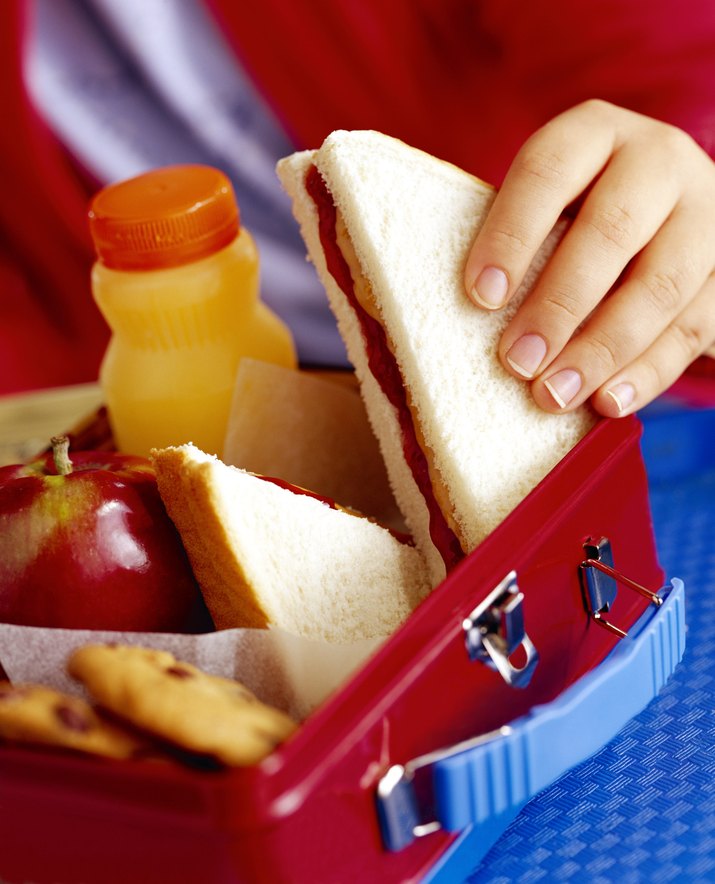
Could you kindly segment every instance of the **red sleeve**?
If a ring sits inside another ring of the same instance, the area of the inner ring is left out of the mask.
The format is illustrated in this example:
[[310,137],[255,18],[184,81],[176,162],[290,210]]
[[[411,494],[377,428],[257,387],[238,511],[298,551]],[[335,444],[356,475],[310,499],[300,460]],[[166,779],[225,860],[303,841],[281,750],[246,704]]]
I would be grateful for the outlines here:
[[9,0],[0,5],[0,75],[5,123],[0,128],[0,165],[3,183],[0,193],[0,393],[96,379],[99,362],[108,338],[107,328],[92,299],[89,284],[92,250],[86,223],[88,188],[82,183],[62,149],[33,112],[22,82],[22,38],[28,6],[19,0]]
[[309,5],[270,0],[248,6],[228,0],[209,0],[221,25],[259,86],[298,143],[313,148],[334,128],[377,128],[452,161],[497,184],[519,146],[532,131],[560,111],[588,98],[599,97],[673,123],[694,135],[711,153],[715,148],[715,4],[710,0],[503,0],[342,0],[315,0]]
[[[315,0],[309,4],[270,0],[246,5],[230,0],[207,0],[246,68],[298,144],[313,148],[334,128],[375,128],[394,135],[498,183],[518,147],[532,131],[556,113],[583,99],[597,96],[671,122],[691,132],[711,153],[715,148],[715,3],[708,0],[489,0]],[[37,118],[24,91],[21,72],[23,15],[32,4],[8,0],[0,5],[0,77],[6,124],[0,127],[0,162],[4,184],[0,194],[0,392],[94,379],[107,339],[107,328],[90,295],[89,277],[92,255],[85,218],[89,186]]]
[[526,4],[513,0],[484,0],[484,24],[499,42],[504,63],[515,89],[537,109],[542,122],[585,98],[598,97],[678,126],[693,135],[710,154],[715,156],[715,4],[710,0],[551,0]]

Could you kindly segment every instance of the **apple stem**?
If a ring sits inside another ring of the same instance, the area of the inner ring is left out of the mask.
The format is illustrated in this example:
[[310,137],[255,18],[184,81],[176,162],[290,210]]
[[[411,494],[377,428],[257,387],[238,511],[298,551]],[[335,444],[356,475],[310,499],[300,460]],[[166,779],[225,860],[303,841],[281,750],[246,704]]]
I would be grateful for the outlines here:
[[52,451],[54,463],[58,475],[69,475],[73,470],[72,462],[69,457],[69,438],[65,435],[59,435],[51,438]]

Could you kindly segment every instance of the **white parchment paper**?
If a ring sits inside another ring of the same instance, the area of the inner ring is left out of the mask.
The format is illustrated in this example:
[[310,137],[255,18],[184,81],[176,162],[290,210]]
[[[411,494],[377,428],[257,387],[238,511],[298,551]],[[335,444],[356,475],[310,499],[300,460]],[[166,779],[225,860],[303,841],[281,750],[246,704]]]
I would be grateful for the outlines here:
[[179,659],[189,662],[211,674],[238,679],[264,701],[282,709],[298,720],[304,719],[348,678],[386,639],[382,638],[338,645],[309,640],[280,630],[234,629],[199,635],[159,633],[138,633],[41,628],[0,624],[0,661],[12,683],[29,682],[39,683],[73,694],[82,695],[82,688],[66,674],[66,661],[72,650],[83,645],[110,642],[156,648],[169,651]]

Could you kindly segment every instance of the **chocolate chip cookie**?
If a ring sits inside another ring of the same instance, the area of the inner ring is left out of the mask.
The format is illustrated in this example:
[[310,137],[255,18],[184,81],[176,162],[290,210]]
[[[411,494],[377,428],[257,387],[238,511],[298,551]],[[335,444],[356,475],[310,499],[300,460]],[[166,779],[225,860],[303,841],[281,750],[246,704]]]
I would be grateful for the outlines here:
[[260,761],[295,730],[296,723],[282,712],[259,701],[251,691],[239,682],[210,675],[190,664],[178,661],[171,653],[153,649],[119,645],[89,645],[76,650],[68,661],[68,672],[83,684],[95,702],[123,720],[183,750],[212,758],[228,765],[248,765]]
[[144,758],[155,754],[149,741],[102,718],[90,705],[80,698],[67,695],[48,687],[32,684],[12,685],[8,682],[0,682],[0,737],[11,741],[39,745],[53,746],[113,758]]

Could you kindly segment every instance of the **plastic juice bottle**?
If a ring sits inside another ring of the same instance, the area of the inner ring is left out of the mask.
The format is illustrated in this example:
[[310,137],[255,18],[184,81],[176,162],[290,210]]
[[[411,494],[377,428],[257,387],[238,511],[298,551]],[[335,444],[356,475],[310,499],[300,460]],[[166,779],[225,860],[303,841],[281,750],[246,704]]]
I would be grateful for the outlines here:
[[223,172],[208,166],[191,165],[161,168],[105,188],[94,197],[90,210],[90,227],[98,259],[92,270],[92,292],[113,333],[101,366],[100,379],[117,448],[125,452],[146,455],[151,448],[192,442],[207,452],[221,456],[238,364],[244,355],[294,368],[297,359],[290,331],[259,298],[259,255],[250,233],[240,225],[239,212],[231,184]]

